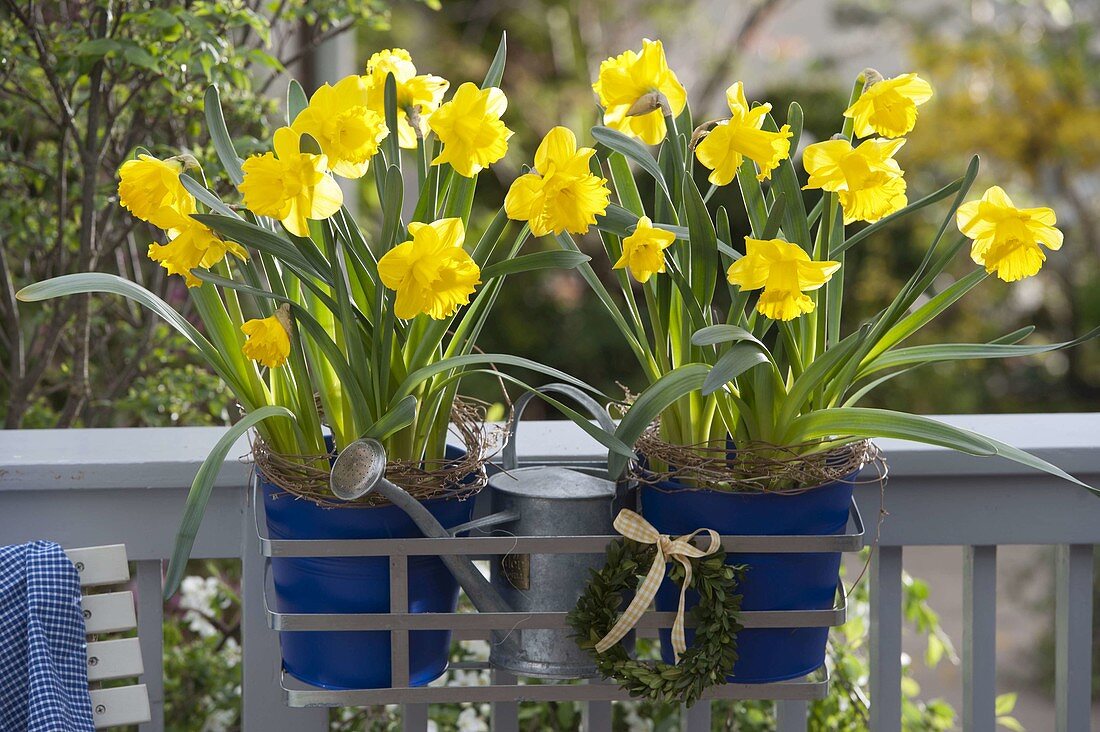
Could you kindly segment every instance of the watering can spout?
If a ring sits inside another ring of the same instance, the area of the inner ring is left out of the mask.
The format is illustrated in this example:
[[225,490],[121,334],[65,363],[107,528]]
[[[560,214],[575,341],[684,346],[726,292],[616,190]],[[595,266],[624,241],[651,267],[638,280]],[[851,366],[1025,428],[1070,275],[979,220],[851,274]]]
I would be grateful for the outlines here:
[[[349,500],[374,492],[382,495],[407,514],[425,536],[432,538],[449,538],[453,536],[421,503],[407,492],[384,477],[386,459],[384,447],[376,440],[364,438],[351,443],[340,452],[332,468],[330,487],[337,497]],[[508,612],[512,610],[471,560],[455,555],[439,555],[479,612]]]

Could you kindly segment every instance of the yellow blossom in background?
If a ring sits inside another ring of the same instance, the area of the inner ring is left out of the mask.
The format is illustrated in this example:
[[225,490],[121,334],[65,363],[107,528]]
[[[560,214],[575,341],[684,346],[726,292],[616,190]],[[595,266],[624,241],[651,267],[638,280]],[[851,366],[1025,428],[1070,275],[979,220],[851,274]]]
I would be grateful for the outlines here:
[[194,198],[184,188],[179,178],[184,169],[184,163],[178,158],[160,160],[150,155],[141,154],[137,159],[126,161],[119,169],[120,181],[118,187],[120,204],[138,218],[163,229],[168,229],[167,221],[174,220],[172,211],[185,211],[190,212],[194,210]]
[[317,141],[327,159],[328,168],[336,174],[348,178],[360,178],[367,172],[370,158],[377,153],[380,143],[388,134],[383,114],[368,108],[370,79],[364,76],[350,75],[341,80],[334,86],[323,84],[310,98],[309,105],[298,114],[291,126],[295,133],[310,135]]
[[813,311],[815,306],[812,298],[803,293],[821,288],[840,267],[840,263],[833,261],[813,261],[803,249],[796,245],[779,239],[761,240],[746,237],[746,255],[729,266],[727,273],[728,281],[744,290],[764,289],[757,302],[757,311],[774,320],[790,320]]
[[150,243],[147,255],[162,266],[169,275],[182,275],[188,288],[200,286],[203,282],[191,273],[191,269],[211,267],[220,262],[229,252],[242,261],[248,258],[247,250],[236,243],[223,240],[209,228],[189,216],[194,212],[193,206],[190,211],[180,212],[170,209],[163,210],[173,212],[164,221],[169,234],[168,244]]
[[290,339],[291,325],[290,318],[286,305],[267,318],[247,320],[241,327],[241,331],[248,337],[241,350],[245,356],[270,368],[282,366],[287,360],[290,352]]
[[413,222],[407,228],[412,239],[395,246],[378,261],[379,276],[385,286],[396,292],[395,313],[398,318],[411,319],[424,312],[434,319],[442,319],[454,314],[460,306],[468,303],[470,296],[480,282],[480,269],[463,247],[465,233],[461,218],[446,218],[428,224]]
[[392,73],[395,77],[397,96],[398,132],[400,147],[416,149],[418,136],[409,119],[409,112],[416,108],[414,116],[419,118],[420,137],[427,133],[427,119],[438,108],[449,85],[448,80],[432,75],[418,75],[408,50],[396,48],[381,51],[372,55],[366,64],[366,72],[370,80],[369,107],[384,117],[384,97],[385,81],[388,74]]
[[592,87],[604,109],[604,124],[625,134],[639,138],[647,144],[656,145],[667,135],[664,111],[660,108],[661,96],[667,104],[669,110],[674,117],[682,113],[687,101],[686,90],[668,65],[662,43],[645,39],[641,53],[630,50],[602,62],[597,80]]
[[493,87],[483,90],[468,81],[460,86],[450,101],[442,105],[430,117],[428,123],[443,144],[442,152],[432,161],[433,165],[449,163],[460,176],[472,177],[485,168],[504,157],[508,148],[507,142],[513,133],[500,121],[507,107],[507,99],[500,89]]
[[242,164],[244,179],[239,187],[246,205],[253,213],[278,219],[293,235],[305,237],[309,235],[308,219],[320,220],[330,217],[339,210],[343,202],[341,189],[334,179],[325,173],[328,165],[326,156],[300,152],[300,134],[289,127],[283,127],[274,132],[273,152],[252,156]]
[[1063,233],[1055,227],[1056,215],[1052,208],[1042,207],[1021,209],[1015,207],[1003,189],[995,185],[986,191],[980,200],[963,203],[956,212],[956,223],[962,233],[973,240],[971,254],[972,260],[1007,283],[1032,276],[1039,272],[1046,257],[1040,246],[1056,251],[1062,247]]
[[610,192],[606,185],[607,180],[592,174],[588,161],[596,153],[593,148],[577,148],[575,133],[564,127],[554,127],[544,138],[535,153],[535,171],[522,176],[512,183],[505,200],[505,209],[509,218],[529,222],[531,231],[536,236],[567,231],[574,233],[586,233],[598,216],[605,213],[609,202]]
[[731,113],[730,119],[719,121],[695,148],[695,154],[700,163],[712,171],[708,178],[711,183],[718,186],[728,185],[734,178],[744,158],[752,160],[758,168],[758,180],[770,178],[771,172],[789,155],[792,133],[789,125],[785,125],[777,132],[770,132],[762,129],[765,117],[771,109],[771,104],[761,104],[752,109],[746,99],[742,82],[737,82],[726,90],[726,97]]
[[836,193],[843,209],[845,225],[857,221],[873,222],[902,208],[907,204],[906,189],[903,172],[892,156],[905,144],[903,139],[890,140],[873,138],[863,141],[856,149],[845,139],[825,141],[808,146],[803,153],[803,164],[809,175],[807,189],[817,188]]
[[672,232],[652,227],[652,222],[648,217],[643,216],[639,219],[635,230],[622,241],[623,250],[622,255],[612,269],[628,268],[633,277],[641,283],[647,282],[653,274],[666,272],[664,250],[671,246],[676,237]]
[[932,86],[913,72],[896,77],[878,81],[865,88],[860,97],[844,112],[844,116],[854,119],[854,132],[857,137],[865,137],[875,134],[891,138],[901,137],[913,130],[917,117],[917,107],[930,99],[933,94]]

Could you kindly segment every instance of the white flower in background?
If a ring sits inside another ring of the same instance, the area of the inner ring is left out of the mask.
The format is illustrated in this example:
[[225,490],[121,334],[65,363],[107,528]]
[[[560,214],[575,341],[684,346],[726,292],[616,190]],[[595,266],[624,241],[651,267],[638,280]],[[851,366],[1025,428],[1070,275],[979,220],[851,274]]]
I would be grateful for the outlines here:
[[653,720],[641,717],[638,712],[639,706],[638,702],[624,702],[625,716],[624,720],[627,726],[628,732],[652,732],[655,728]]
[[489,732],[489,727],[485,719],[481,717],[477,708],[471,707],[465,707],[458,717],[457,724],[459,732]]
[[191,631],[205,638],[212,637],[219,634],[218,629],[213,626],[205,616],[209,614],[215,605],[219,589],[219,580],[215,577],[188,576],[182,581],[180,589],[180,607],[185,610],[184,620]]

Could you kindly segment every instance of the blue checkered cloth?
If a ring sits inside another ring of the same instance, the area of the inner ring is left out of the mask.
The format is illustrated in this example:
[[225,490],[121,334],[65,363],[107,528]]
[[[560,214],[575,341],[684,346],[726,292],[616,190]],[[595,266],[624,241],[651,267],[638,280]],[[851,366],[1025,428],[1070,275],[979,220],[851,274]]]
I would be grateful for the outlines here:
[[44,540],[25,544],[0,547],[0,730],[36,732],[91,732],[94,728],[87,674],[85,625],[80,602],[79,574],[59,545]]

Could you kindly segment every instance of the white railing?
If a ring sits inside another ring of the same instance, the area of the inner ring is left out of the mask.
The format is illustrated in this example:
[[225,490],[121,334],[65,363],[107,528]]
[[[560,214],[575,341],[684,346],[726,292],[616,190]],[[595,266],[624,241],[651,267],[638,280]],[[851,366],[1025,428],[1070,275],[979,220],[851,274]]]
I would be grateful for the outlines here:
[[[881,442],[891,466],[878,544],[871,565],[871,726],[877,732],[901,729],[901,571],[905,546],[951,545],[964,547],[963,722],[965,730],[994,730],[995,667],[996,558],[998,545],[1051,545],[1056,547],[1056,717],[1050,728],[1070,732],[1089,729],[1091,681],[1093,544],[1100,542],[1100,499],[1077,487],[999,459],[972,458],[944,450],[888,440]],[[139,630],[154,720],[141,730],[163,730],[162,623],[161,582],[163,560],[169,556],[188,486],[197,468],[221,432],[218,428],[0,431],[0,544],[47,538],[69,547],[124,543],[137,566]],[[249,450],[242,440],[224,466],[195,545],[194,557],[242,559],[243,721],[245,732],[287,729],[315,732],[326,728],[326,709],[287,709],[279,682],[280,661],[276,633],[268,629],[263,607],[263,563],[247,503],[249,466],[237,458]],[[1034,452],[1093,485],[1100,485],[1100,414],[951,416],[946,419]],[[531,422],[521,432],[518,452],[524,463],[598,460],[599,446],[567,422]],[[877,486],[857,486],[857,497],[872,542],[881,499]],[[779,707],[781,730],[805,729],[805,702],[782,702]],[[609,702],[592,702],[586,712],[590,730],[606,730],[610,719]],[[709,710],[699,703],[684,718],[688,730],[709,730]],[[419,703],[406,710],[404,729],[424,729],[427,707]],[[514,717],[495,719],[494,730],[514,729]],[[514,714],[513,705],[501,705],[499,711]]]

